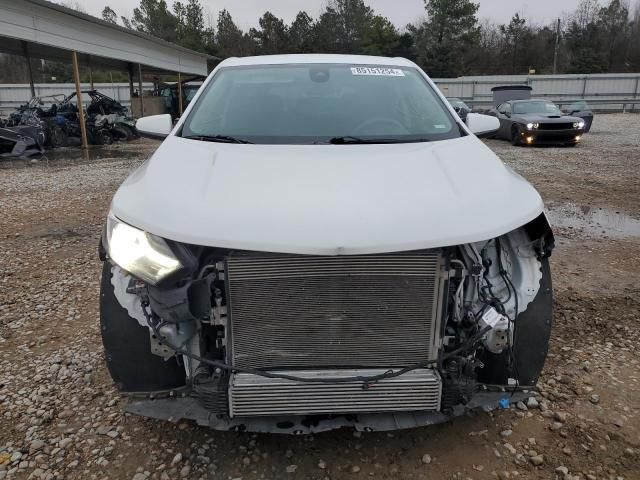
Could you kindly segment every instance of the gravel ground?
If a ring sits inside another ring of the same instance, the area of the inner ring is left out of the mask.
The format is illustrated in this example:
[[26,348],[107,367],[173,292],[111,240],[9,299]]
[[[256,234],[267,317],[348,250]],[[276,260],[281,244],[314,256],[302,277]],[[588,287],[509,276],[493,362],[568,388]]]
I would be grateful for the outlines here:
[[88,159],[73,150],[60,150],[38,161],[0,161],[0,439],[0,479],[173,479],[177,478],[254,479],[432,478],[439,479],[640,479],[640,387],[639,383],[640,251],[640,115],[597,116],[593,131],[578,148],[517,148],[495,139],[487,142],[510,166],[530,180],[541,191],[557,225],[557,248],[552,258],[556,297],[555,322],[549,358],[539,387],[529,402],[508,410],[474,413],[440,426],[387,433],[358,434],[348,430],[303,437],[212,432],[189,423],[170,424],[122,414],[126,399],[120,397],[106,372],[98,325],[98,286],[100,263],[97,258],[97,244],[111,196],[124,177],[155,149],[157,142],[141,141],[94,150]]

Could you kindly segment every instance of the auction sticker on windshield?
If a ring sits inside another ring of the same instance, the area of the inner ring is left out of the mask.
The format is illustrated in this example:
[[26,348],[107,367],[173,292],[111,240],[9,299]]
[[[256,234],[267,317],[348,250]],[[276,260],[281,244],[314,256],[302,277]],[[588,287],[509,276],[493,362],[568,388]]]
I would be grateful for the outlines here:
[[390,76],[401,77],[405,76],[403,71],[399,69],[390,68],[372,67],[351,67],[352,75],[357,75],[380,76]]

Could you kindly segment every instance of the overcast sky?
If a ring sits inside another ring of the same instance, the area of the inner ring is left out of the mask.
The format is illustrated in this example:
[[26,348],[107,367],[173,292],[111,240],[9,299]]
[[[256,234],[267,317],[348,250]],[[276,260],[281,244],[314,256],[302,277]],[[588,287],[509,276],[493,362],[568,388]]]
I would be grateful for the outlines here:
[[[201,0],[205,10],[205,14],[210,16],[215,20],[218,11],[224,8],[229,10],[238,25],[244,29],[255,26],[259,17],[267,10],[289,22],[293,19],[298,11],[305,10],[313,17],[317,17],[327,0]],[[479,17],[487,18],[498,24],[508,22],[514,13],[518,12],[533,23],[547,23],[567,12],[574,11],[580,0],[480,0]],[[420,18],[424,13],[424,0],[365,0],[377,13],[387,17],[397,26],[401,27]],[[119,15],[130,16],[134,7],[138,4],[138,0],[66,0],[55,0],[59,3],[77,3],[83,6],[88,13],[99,16],[104,6],[108,4]],[[167,0],[167,3],[172,4],[174,0]],[[602,4],[608,0],[601,0]]]

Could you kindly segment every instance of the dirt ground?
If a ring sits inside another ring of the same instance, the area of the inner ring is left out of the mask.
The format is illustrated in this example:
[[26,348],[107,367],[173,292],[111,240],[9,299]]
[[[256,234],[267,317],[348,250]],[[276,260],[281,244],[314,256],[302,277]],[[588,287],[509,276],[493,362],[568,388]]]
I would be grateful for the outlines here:
[[154,150],[158,143],[144,140],[93,150],[87,159],[74,150],[59,150],[40,160],[0,161],[0,479],[178,479],[353,479],[358,478],[405,479],[640,479],[640,115],[597,115],[593,130],[577,148],[518,148],[494,139],[487,142],[506,162],[541,191],[556,227],[557,246],[552,258],[556,304],[550,354],[534,402],[507,410],[473,413],[444,425],[396,432],[355,434],[350,429],[303,437],[213,432],[189,423],[172,424],[123,414],[124,399],[119,396],[106,372],[98,324],[98,289],[100,266],[96,248],[112,194],[125,176]]

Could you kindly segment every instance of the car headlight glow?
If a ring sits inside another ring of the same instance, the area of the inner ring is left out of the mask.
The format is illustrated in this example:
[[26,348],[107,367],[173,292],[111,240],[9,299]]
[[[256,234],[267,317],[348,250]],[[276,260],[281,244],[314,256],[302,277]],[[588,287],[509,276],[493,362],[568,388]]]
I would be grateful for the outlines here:
[[526,126],[528,130],[530,130],[537,129],[539,127],[539,123],[528,123]]
[[180,269],[182,265],[164,240],[120,221],[110,213],[107,220],[107,251],[112,261],[128,272],[146,282],[155,285],[164,278]]
[[573,128],[581,129],[584,128],[585,124],[584,120],[579,122],[574,122],[573,124]]

